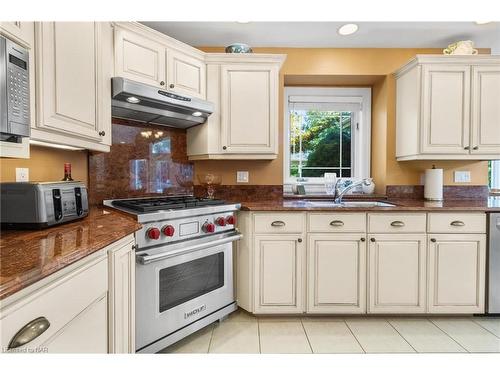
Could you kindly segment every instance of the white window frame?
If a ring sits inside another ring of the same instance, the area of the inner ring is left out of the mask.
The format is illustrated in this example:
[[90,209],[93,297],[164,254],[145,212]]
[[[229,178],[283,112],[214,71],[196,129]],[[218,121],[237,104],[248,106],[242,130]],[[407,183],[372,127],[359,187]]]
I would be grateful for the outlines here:
[[310,177],[299,180],[295,177],[289,176],[290,166],[290,119],[289,112],[292,105],[289,100],[290,96],[297,96],[304,97],[304,101],[311,102],[328,102],[332,101],[339,102],[359,102],[361,106],[361,111],[353,117],[357,120],[352,124],[353,150],[357,155],[353,158],[352,173],[351,179],[370,178],[371,141],[371,88],[333,88],[311,87],[285,87],[284,104],[284,145],[283,149],[284,157],[283,180],[285,184],[323,184],[325,180],[321,177]]
[[490,190],[494,192],[500,192],[500,160],[492,160],[491,163],[491,183]]

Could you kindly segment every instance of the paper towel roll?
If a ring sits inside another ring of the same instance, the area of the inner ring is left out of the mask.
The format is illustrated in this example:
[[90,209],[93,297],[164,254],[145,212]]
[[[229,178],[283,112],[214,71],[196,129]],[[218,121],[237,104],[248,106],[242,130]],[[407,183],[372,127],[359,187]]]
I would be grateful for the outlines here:
[[425,170],[425,175],[424,196],[425,200],[436,201],[443,201],[443,170],[434,168]]

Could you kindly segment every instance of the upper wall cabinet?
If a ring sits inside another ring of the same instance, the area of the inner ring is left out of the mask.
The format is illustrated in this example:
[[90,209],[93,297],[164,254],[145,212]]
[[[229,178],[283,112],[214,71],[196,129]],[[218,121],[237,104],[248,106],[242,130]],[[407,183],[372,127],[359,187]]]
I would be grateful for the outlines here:
[[119,76],[182,94],[205,99],[206,93],[206,69],[203,52],[135,22],[115,23],[115,52],[115,76]]
[[110,23],[90,22],[44,22],[36,24],[35,32],[36,42],[36,99],[37,119],[32,131],[32,139],[103,151],[108,151],[111,143],[111,93],[112,59],[112,29]]
[[188,130],[188,155],[190,160],[215,159],[276,159],[278,152],[278,111],[279,89],[279,70],[285,59],[285,55],[250,54],[246,55],[207,54],[207,99],[215,103],[215,112],[211,115],[206,123]]
[[396,72],[397,103],[396,108],[396,156],[399,161],[432,159],[449,160],[458,159],[473,160],[497,159],[500,152],[500,106],[498,100],[500,96],[500,57],[488,55],[462,56],[419,55]]

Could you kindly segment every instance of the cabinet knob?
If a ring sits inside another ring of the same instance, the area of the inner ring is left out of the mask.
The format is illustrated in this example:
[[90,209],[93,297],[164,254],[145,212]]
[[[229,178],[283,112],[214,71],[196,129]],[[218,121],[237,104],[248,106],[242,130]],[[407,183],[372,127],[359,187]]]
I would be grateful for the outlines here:
[[172,89],[176,86],[174,84],[170,84],[169,87],[170,88]]
[[430,241],[432,242],[436,242],[436,239],[435,238],[431,238]]
[[464,150],[468,150],[471,148],[469,146],[465,146],[464,149]]
[[32,341],[38,337],[46,331],[50,326],[50,322],[44,317],[38,317],[27,324],[19,330],[11,340],[8,346],[8,349],[13,349],[19,347],[28,343]]
[[473,149],[474,150],[478,150],[478,146],[474,146]]
[[302,239],[300,238],[299,237],[297,241],[300,243],[302,242]]
[[225,150],[228,148],[225,146],[222,147],[224,151]]
[[165,84],[164,80],[163,82],[162,80],[160,83],[161,86],[164,86]]
[[366,240],[363,236],[360,240],[361,242],[365,242]]
[[100,131],[98,134],[101,136],[105,136],[106,132],[105,134],[105,131]]
[[374,238],[370,238],[371,243],[372,242],[376,242],[376,239]]

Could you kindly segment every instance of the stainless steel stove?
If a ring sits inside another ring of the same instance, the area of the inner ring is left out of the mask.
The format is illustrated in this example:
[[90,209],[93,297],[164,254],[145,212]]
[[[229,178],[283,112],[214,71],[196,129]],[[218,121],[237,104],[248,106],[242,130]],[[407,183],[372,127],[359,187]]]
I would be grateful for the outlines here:
[[132,214],[144,227],[136,232],[136,352],[154,353],[236,310],[233,286],[233,243],[242,237],[236,229],[236,211],[240,208],[240,204],[229,204],[220,200],[212,200],[187,196],[167,196],[161,197],[124,199],[104,201],[104,205]]

